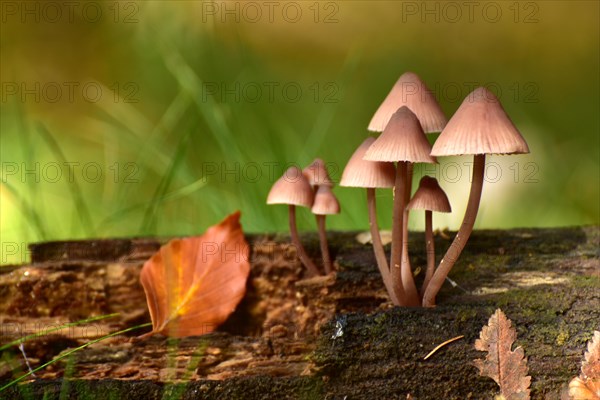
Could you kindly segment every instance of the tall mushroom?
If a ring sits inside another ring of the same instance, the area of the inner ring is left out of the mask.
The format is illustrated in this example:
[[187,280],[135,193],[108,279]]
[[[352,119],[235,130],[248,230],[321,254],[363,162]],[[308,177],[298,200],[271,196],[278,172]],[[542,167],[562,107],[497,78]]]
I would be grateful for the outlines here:
[[340,212],[340,205],[331,188],[325,184],[318,187],[316,192],[314,202],[311,210],[316,216],[319,236],[324,268],[326,274],[331,273],[333,269],[327,241],[326,230],[326,220],[325,222],[326,215],[339,214]]
[[367,193],[368,213],[369,223],[372,240],[372,244],[378,268],[382,277],[384,284],[389,295],[395,305],[405,305],[406,301],[403,289],[398,293],[395,292],[392,284],[389,267],[381,239],[377,219],[375,192],[376,188],[390,188],[394,187],[395,171],[393,164],[389,163],[365,161],[363,157],[369,147],[375,142],[375,138],[369,137],[356,149],[347,164],[342,174],[340,182],[340,186],[347,187],[355,187],[366,188]]
[[421,289],[421,295],[423,294],[434,272],[435,266],[435,249],[432,225],[432,211],[447,213],[451,212],[451,206],[445,193],[435,178],[428,176],[424,176],[419,183],[419,187],[411,200],[407,205],[407,209],[421,209],[425,210],[425,235],[426,245],[427,265],[425,277]]
[[390,267],[395,293],[402,291],[405,293],[408,305],[420,305],[419,298],[410,266],[406,263],[402,266],[402,256],[404,245],[404,222],[406,199],[407,166],[415,162],[436,163],[435,158],[430,155],[431,147],[415,114],[404,105],[394,113],[381,135],[369,148],[363,158],[368,161],[397,162],[396,177],[395,176],[391,258]]
[[430,307],[435,306],[435,298],[451,269],[463,250],[472,231],[477,214],[481,196],[484,176],[486,154],[518,154],[529,153],[529,147],[502,107],[495,95],[485,88],[479,87],[467,96],[438,138],[432,149],[431,154],[435,156],[468,155],[474,155],[473,169],[470,193],[468,203],[462,224],[452,244],[441,261],[426,289],[423,298],[423,306]]
[[[313,214],[315,214],[319,235],[321,250],[325,272],[327,274],[331,273],[332,267],[326,236],[325,225],[326,215],[339,213],[339,205],[335,196],[331,190],[325,192],[326,189],[323,189],[321,197],[315,197],[315,203],[318,198],[320,203],[313,205]],[[306,178],[315,191],[315,196],[317,196],[321,187],[328,187],[330,190],[333,186],[333,182],[330,177],[325,164],[322,159],[316,158],[310,165],[303,169],[303,173]],[[315,209],[321,211],[321,214],[315,213]],[[337,211],[335,211],[334,203],[337,203]],[[334,207],[330,209],[326,208],[329,206]]]
[[440,132],[446,125],[447,119],[432,93],[418,75],[412,72],[407,72],[400,76],[400,77],[373,116],[368,126],[368,130],[376,132],[382,132],[385,128],[393,114],[402,106],[407,106],[418,118],[425,133]]
[[[392,115],[402,106],[407,106],[418,118],[424,133],[428,134],[441,131],[448,121],[446,117],[432,92],[418,75],[412,72],[407,72],[401,75],[375,113],[367,127],[371,131],[382,132],[388,123]],[[406,173],[407,177],[404,194],[406,203],[409,202],[412,190],[413,164],[408,164]],[[410,269],[410,264],[408,252],[408,241],[404,240],[402,252],[402,264],[408,265],[404,269]],[[403,236],[408,237],[408,230],[409,210],[405,208],[403,218]]]
[[319,271],[307,254],[299,238],[296,223],[296,215],[295,210],[296,206],[311,207],[314,199],[314,194],[312,188],[300,169],[297,167],[290,167],[284,174],[284,175],[275,182],[270,191],[267,198],[267,204],[287,204],[289,209],[289,225],[291,238],[301,262],[305,265],[311,275],[319,275]]

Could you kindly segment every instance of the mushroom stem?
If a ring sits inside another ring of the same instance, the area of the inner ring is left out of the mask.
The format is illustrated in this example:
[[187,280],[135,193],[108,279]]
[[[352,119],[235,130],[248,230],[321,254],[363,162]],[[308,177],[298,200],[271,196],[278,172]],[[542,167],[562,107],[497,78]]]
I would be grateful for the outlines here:
[[[409,210],[405,206],[403,215],[403,234],[401,272],[403,286],[408,305],[413,306],[420,306],[420,298],[415,284],[409,257],[408,246],[408,226]],[[409,203],[412,188],[413,168],[413,163],[408,162],[407,167],[406,184],[404,194],[405,205]]]
[[327,238],[326,233],[326,215],[316,215],[316,217],[320,242],[321,251],[322,255],[325,274],[328,274],[332,272],[332,265],[329,251]]
[[296,221],[295,205],[289,205],[289,221],[290,233],[292,241],[296,249],[297,254],[301,261],[305,266],[308,270],[311,275],[320,275],[320,274],[316,266],[308,256],[305,250],[300,241],[297,230]]
[[426,244],[427,266],[425,277],[421,289],[421,295],[423,295],[433,275],[435,267],[435,248],[433,235],[432,222],[432,211],[426,209],[425,214],[425,236]]
[[375,188],[367,188],[367,199],[369,215],[369,222],[372,241],[372,245],[374,252],[378,268],[382,277],[386,289],[394,305],[399,305],[398,298],[394,290],[393,284],[390,278],[390,272],[389,267],[382,242],[378,225],[376,209]]
[[479,206],[483,186],[485,163],[485,154],[479,154],[474,156],[474,160],[472,180],[470,194],[466,211],[462,224],[452,244],[445,254],[426,289],[423,298],[423,307],[433,307],[435,304],[435,299],[446,278],[465,246],[472,232]]
[[399,161],[397,166],[396,173],[394,191],[393,220],[392,232],[391,255],[390,270],[394,291],[399,301],[400,305],[408,305],[407,299],[402,280],[401,267],[403,243],[404,219],[406,177],[407,173],[407,162]]

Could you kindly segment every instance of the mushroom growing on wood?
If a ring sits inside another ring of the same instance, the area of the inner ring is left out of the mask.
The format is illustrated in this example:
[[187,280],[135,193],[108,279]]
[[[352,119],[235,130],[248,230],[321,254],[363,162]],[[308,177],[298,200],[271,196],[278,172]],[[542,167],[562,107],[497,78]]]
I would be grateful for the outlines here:
[[395,169],[392,163],[364,161],[363,157],[369,147],[375,142],[375,138],[369,137],[357,148],[348,162],[342,174],[340,182],[340,186],[347,187],[355,187],[366,188],[367,193],[368,213],[372,244],[378,268],[382,277],[384,284],[389,295],[395,305],[403,305],[406,303],[403,290],[398,293],[394,292],[389,267],[384,250],[377,221],[375,190],[377,188],[390,188],[394,187]]
[[308,166],[302,171],[304,175],[307,179],[310,185],[314,187],[325,186],[333,187],[333,182],[330,177],[324,162],[321,159],[317,158]]
[[[315,198],[315,203],[312,210],[317,219],[317,226],[319,233],[319,241],[321,245],[321,254],[323,257],[323,266],[327,275],[332,271],[331,258],[329,255],[329,248],[327,245],[327,236],[325,232],[325,215],[330,214],[339,214],[340,210],[339,203],[330,189],[326,195],[323,188],[322,196]],[[324,162],[320,158],[316,158],[310,165],[301,171],[315,191],[315,196],[317,196],[321,187],[327,187],[331,189],[333,186],[333,182],[330,177]],[[334,199],[337,204],[337,212],[333,209],[328,209],[328,206],[333,207]],[[315,209],[323,213],[319,214],[315,212]],[[319,204],[316,203],[318,198]]]
[[421,289],[421,295],[423,294],[434,272],[435,266],[435,249],[432,225],[432,211],[447,213],[451,213],[451,206],[445,193],[435,178],[428,176],[424,176],[419,183],[419,187],[411,200],[407,205],[407,209],[421,209],[425,210],[425,237],[426,243],[427,265],[425,277]]
[[[424,133],[440,132],[447,123],[447,119],[431,90],[426,85],[417,74],[410,72],[402,74],[373,116],[368,126],[368,130],[382,132],[394,113],[403,106],[407,106],[418,118]],[[412,190],[413,164],[409,163],[406,168],[405,203],[409,202]],[[410,263],[408,255],[408,241],[404,240],[401,263],[410,267]],[[409,210],[405,208],[403,218],[403,236],[408,237],[408,230]]]
[[326,215],[339,214],[340,212],[340,205],[331,188],[331,187],[324,185],[318,186],[315,196],[315,199],[311,210],[316,216],[322,256],[326,275],[332,272],[332,265],[327,241],[325,223]]
[[368,130],[378,132],[382,132],[385,128],[393,114],[402,106],[407,106],[418,118],[425,133],[440,132],[446,125],[447,119],[432,93],[416,73],[406,72],[397,81],[372,118],[368,126]]
[[530,153],[527,144],[502,107],[495,95],[485,88],[479,87],[468,95],[442,132],[433,146],[431,154],[435,156],[465,155],[470,154],[474,155],[473,171],[470,194],[466,211],[462,224],[452,244],[441,261],[426,289],[423,298],[423,306],[430,307],[435,305],[435,298],[451,269],[463,250],[473,229],[480,201],[484,177],[485,159],[485,154],[517,154]]
[[369,148],[363,158],[369,161],[397,162],[396,177],[395,176],[391,256],[390,269],[394,287],[396,294],[404,292],[408,305],[415,306],[420,304],[419,296],[415,285],[412,271],[408,263],[402,263],[404,243],[404,219],[406,203],[406,196],[407,166],[415,162],[436,163],[435,158],[430,155],[431,147],[415,114],[404,105],[392,116],[384,131],[379,137]]
[[328,274],[332,271],[332,265],[327,242],[325,226],[325,221],[326,215],[333,214],[338,214],[340,211],[339,203],[331,190],[333,184],[323,160],[317,158],[308,166],[304,168],[303,173],[310,185],[314,188],[315,194],[315,201],[313,205],[312,211],[316,216],[317,223],[325,273]]
[[308,181],[299,168],[295,167],[290,167],[284,174],[284,175],[275,182],[268,195],[267,204],[287,204],[289,207],[289,223],[291,239],[296,249],[299,258],[312,275],[319,275],[319,271],[307,254],[299,238],[296,225],[296,217],[295,206],[311,207],[314,199],[314,193]]

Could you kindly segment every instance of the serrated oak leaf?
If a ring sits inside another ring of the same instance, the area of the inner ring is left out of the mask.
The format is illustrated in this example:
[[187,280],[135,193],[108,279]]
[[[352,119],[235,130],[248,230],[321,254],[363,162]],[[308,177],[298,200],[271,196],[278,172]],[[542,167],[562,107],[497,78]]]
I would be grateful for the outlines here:
[[582,364],[580,376],[573,379],[569,384],[569,394],[573,400],[600,400],[600,331],[595,331],[592,339],[588,344],[587,351],[584,356],[584,360]]
[[531,377],[527,376],[528,370],[522,347],[517,347],[513,352],[512,348],[516,337],[516,330],[511,326],[511,322],[499,308],[491,317],[480,333],[480,339],[476,339],[475,346],[476,350],[488,352],[485,359],[478,359],[474,361],[475,365],[479,370],[481,375],[494,379],[501,389],[501,396],[507,400],[526,400],[530,398],[530,387]]
[[223,219],[220,224],[210,227],[204,235],[171,240],[149,259],[142,268],[140,279],[144,289],[151,316],[153,328],[151,334],[159,333],[172,337],[182,337],[200,335],[212,332],[218,326],[233,312],[245,293],[247,279],[250,271],[249,258],[249,247],[245,240],[239,220],[241,214],[237,212]]

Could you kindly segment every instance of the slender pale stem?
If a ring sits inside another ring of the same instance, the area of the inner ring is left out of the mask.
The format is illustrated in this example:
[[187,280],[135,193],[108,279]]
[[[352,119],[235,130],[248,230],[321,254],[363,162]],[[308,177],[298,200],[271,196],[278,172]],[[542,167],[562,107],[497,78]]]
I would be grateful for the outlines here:
[[289,221],[290,233],[293,245],[295,246],[298,257],[308,270],[311,275],[320,275],[319,271],[315,265],[309,257],[306,252],[300,241],[297,230],[296,224],[296,220],[295,205],[289,205]]
[[479,206],[482,191],[485,165],[485,154],[474,156],[473,174],[472,178],[470,194],[466,211],[462,224],[453,242],[441,261],[426,289],[423,298],[423,306],[427,307],[431,307],[435,305],[435,299],[447,276],[463,250],[472,232]]
[[373,248],[378,268],[382,277],[386,289],[394,305],[399,305],[398,298],[393,288],[389,267],[382,242],[378,225],[376,209],[375,188],[367,188],[367,199],[369,215],[369,222]]
[[401,266],[403,242],[403,222],[405,203],[405,194],[407,163],[402,161],[397,164],[394,191],[393,220],[392,231],[391,256],[390,268],[394,291],[401,305],[408,305],[402,281]]
[[427,266],[425,277],[421,289],[421,294],[423,295],[433,275],[435,268],[435,248],[433,235],[432,222],[432,211],[426,209],[425,214],[425,236],[426,244]]
[[332,265],[329,251],[327,238],[326,233],[326,215],[316,215],[321,251],[322,255],[325,274],[328,274],[332,272]]
[[[401,270],[402,282],[408,304],[406,305],[415,306],[419,306],[421,303],[417,288],[415,284],[409,257],[408,244],[408,232],[409,210],[405,207],[403,217],[403,244]],[[412,187],[413,163],[408,162],[407,167],[406,184],[404,194],[405,205],[409,203]]]

